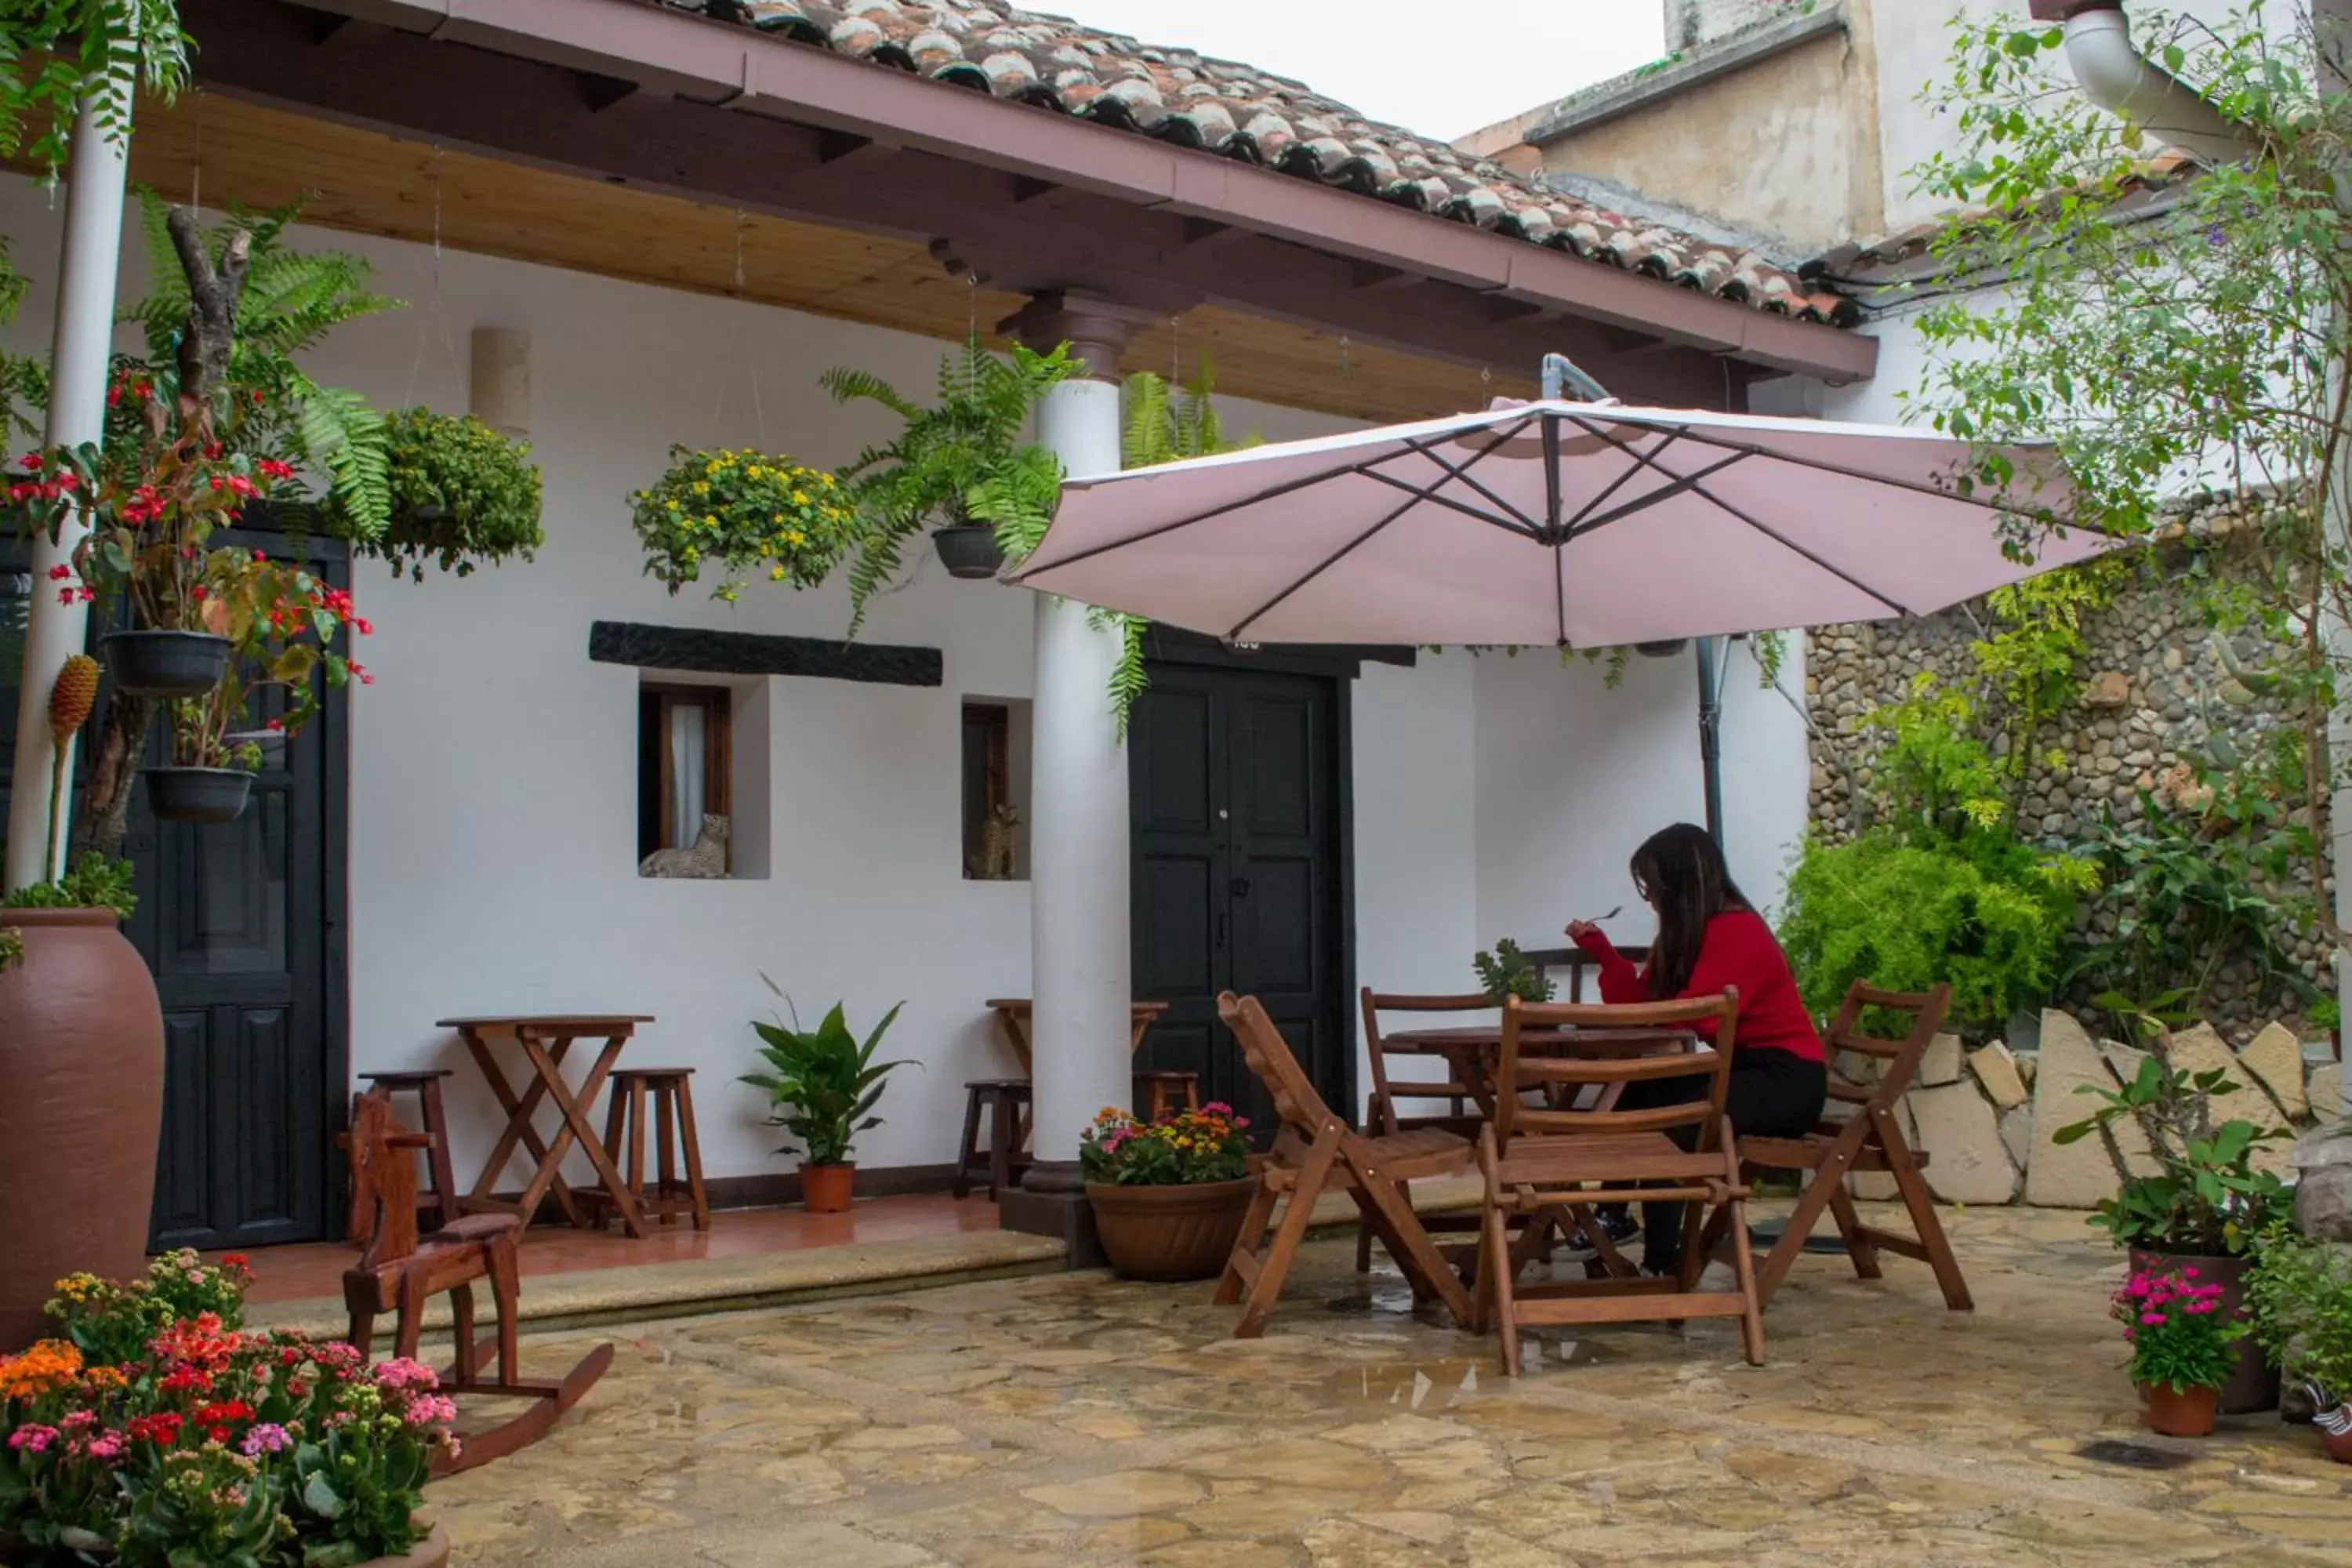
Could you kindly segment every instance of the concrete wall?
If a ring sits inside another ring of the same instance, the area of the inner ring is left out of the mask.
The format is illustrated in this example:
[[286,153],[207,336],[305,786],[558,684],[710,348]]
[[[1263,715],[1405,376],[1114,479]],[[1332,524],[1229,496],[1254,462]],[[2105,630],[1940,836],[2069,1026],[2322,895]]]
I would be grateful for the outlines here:
[[1748,67],[1641,109],[1574,132],[1540,148],[1547,170],[1601,179],[1782,243],[1790,256],[1818,254],[1843,238],[1859,129],[1846,110],[1851,60],[1845,33],[1834,29]]
[[[643,574],[625,496],[659,474],[670,443],[758,445],[822,466],[842,463],[887,423],[831,405],[815,384],[825,366],[854,362],[919,393],[934,375],[941,345],[863,326],[486,258],[429,251],[395,242],[302,232],[296,241],[359,251],[413,310],[344,328],[310,363],[316,376],[389,405],[465,408],[467,333],[479,324],[530,334],[548,541],[536,563],[413,584],[362,563],[356,594],[378,629],[366,652],[377,680],[352,700],[351,1038],[355,1068],[456,1067],[456,1163],[472,1169],[494,1129],[471,1066],[433,1019],[471,1012],[615,1009],[657,1016],[625,1060],[698,1068],[705,1163],[713,1176],[783,1169],[756,1094],[731,1080],[751,1063],[750,1020],[771,1007],[764,972],[812,1013],[844,999],[856,1025],[905,1000],[893,1044],[924,1066],[898,1077],[859,1153],[869,1166],[936,1165],[950,1159],[965,1079],[1009,1070],[979,1004],[1029,988],[1028,886],[966,881],[960,868],[959,706],[966,694],[1020,700],[1031,693],[1032,606],[1024,593],[948,581],[934,564],[875,605],[866,637],[942,648],[946,684],[927,690],[782,678],[745,681],[737,704],[740,832],[765,838],[769,875],[722,882],[646,881],[635,875],[635,670],[587,660],[588,625],[596,618],[837,637],[847,622],[845,593],[752,586],[733,608],[690,591],[673,600]],[[1578,910],[1621,902],[1624,852],[1659,816],[1659,780],[1678,777],[1675,814],[1696,809],[1688,664],[1643,670],[1626,691],[1602,692],[1598,670],[1534,656],[1514,668],[1450,653],[1410,669],[1370,666],[1354,691],[1359,974],[1393,989],[1462,986],[1475,946],[1506,931],[1532,939]],[[43,281],[5,341],[21,353],[46,348],[58,216],[30,184],[0,179],[0,220],[19,264]],[[1760,731],[1741,776],[1782,775],[1790,804],[1756,841],[1802,825],[1802,750]],[[1512,764],[1511,736],[1532,736],[1568,764],[1559,793],[1532,776],[1475,782],[1485,756]],[[1227,425],[1280,439],[1334,429],[1330,418],[1237,403]],[[136,232],[127,243],[125,300],[144,291]],[[1546,840],[1541,869],[1514,866],[1511,847]],[[1489,867],[1499,882],[1491,906],[1478,886]]]

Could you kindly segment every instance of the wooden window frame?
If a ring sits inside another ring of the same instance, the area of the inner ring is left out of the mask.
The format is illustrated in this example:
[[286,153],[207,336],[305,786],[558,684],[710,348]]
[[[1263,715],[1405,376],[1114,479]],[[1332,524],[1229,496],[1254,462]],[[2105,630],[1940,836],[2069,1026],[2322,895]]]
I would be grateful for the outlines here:
[[[691,844],[679,845],[667,842],[676,803],[676,783],[668,742],[674,711],[682,707],[700,708],[704,714],[705,814],[728,816],[731,828],[726,850],[726,868],[732,870],[731,731],[733,691],[725,686],[645,682],[640,688],[641,711],[644,698],[655,699],[656,723],[653,737],[658,778],[656,848],[691,848]],[[639,747],[649,743],[641,728]]]
[[[959,791],[963,809],[962,837],[962,861],[965,879],[977,879],[970,868],[984,844],[985,825],[1000,805],[1011,803],[1011,745],[1012,710],[1010,703],[967,700],[961,706],[960,746],[970,746],[970,732],[976,723],[984,730],[982,794],[976,815],[961,782]],[[960,781],[966,776],[960,766]]]

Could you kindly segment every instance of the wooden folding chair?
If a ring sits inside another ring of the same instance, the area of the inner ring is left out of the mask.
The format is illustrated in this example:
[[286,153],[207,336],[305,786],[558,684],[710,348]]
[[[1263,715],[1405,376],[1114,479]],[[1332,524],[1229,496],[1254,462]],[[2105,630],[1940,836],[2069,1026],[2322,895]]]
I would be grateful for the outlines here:
[[[1895,1111],[1948,1012],[1950,987],[1940,984],[1926,994],[1882,992],[1857,982],[1850,988],[1827,1034],[1832,1101],[1857,1108],[1843,1120],[1824,1120],[1813,1132],[1796,1139],[1740,1138],[1737,1143],[1744,1176],[1761,1171],[1804,1173],[1808,1181],[1786,1228],[1760,1269],[1759,1297],[1767,1303],[1791,1268],[1826,1207],[1833,1218],[1859,1277],[1873,1279],[1882,1277],[1876,1255],[1883,1250],[1930,1264],[1950,1310],[1971,1310],[1972,1303],[1960,1268],[1936,1215],[1934,1202],[1919,1173],[1927,1157],[1909,1148]],[[1890,1174],[1915,1227],[1913,1237],[1863,1225],[1843,1178],[1857,1171]],[[1882,1064],[1875,1083],[1859,1083],[1838,1071],[1840,1052],[1852,1052]],[[1910,1026],[1900,1039],[1881,1038],[1863,1032],[1869,1015],[1908,1016]]]
[[[1763,1363],[1761,1316],[1744,1217],[1745,1198],[1724,1107],[1738,1008],[1735,991],[1718,996],[1628,1005],[1506,1004],[1494,1117],[1480,1137],[1479,1160],[1486,1189],[1477,1282],[1479,1321],[1497,1325],[1507,1373],[1520,1373],[1519,1331],[1537,1325],[1733,1316],[1740,1318],[1748,1361]],[[1510,1244],[1510,1223],[1602,1204],[1683,1200],[1687,1208],[1681,1274],[1672,1279],[1612,1271],[1603,1278],[1519,1284],[1525,1249]],[[1569,1052],[1533,1058],[1521,1052],[1524,1029],[1658,1030],[1632,1055],[1606,1057]],[[1736,1243],[1734,1289],[1701,1292],[1696,1285],[1706,1258],[1698,1244],[1702,1226],[1712,1215],[1727,1215]],[[1650,1109],[1614,1110],[1613,1088],[1663,1079],[1704,1081],[1704,1094],[1684,1102]],[[1528,1089],[1556,1090],[1540,1108],[1520,1103]],[[1593,1090],[1594,1109],[1574,1109],[1586,1089]],[[1700,1047],[1694,1036],[1703,1029],[1712,1044]],[[1683,1131],[1688,1149],[1671,1135]]]
[[[1454,1072],[1452,1059],[1444,1053],[1411,1045],[1391,1046],[1381,1033],[1381,1013],[1438,1015],[1495,1012],[1496,1004],[1484,994],[1428,995],[1378,994],[1367,986],[1360,993],[1363,1026],[1373,1086],[1367,1097],[1363,1131],[1377,1137],[1435,1128],[1471,1141],[1485,1120],[1474,1100],[1475,1090]],[[1475,1233],[1479,1222],[1475,1215],[1423,1216],[1424,1227],[1433,1233]],[[1359,1224],[1356,1271],[1370,1271],[1373,1231],[1369,1223]],[[1409,1114],[1400,1110],[1400,1101],[1445,1101],[1444,1112]],[[1392,1079],[1390,1068],[1402,1063],[1423,1077],[1414,1079]],[[1433,1078],[1427,1076],[1433,1065],[1442,1069]]]
[[[1246,1062],[1268,1090],[1279,1126],[1214,1300],[1220,1304],[1244,1303],[1235,1338],[1261,1336],[1320,1197],[1327,1189],[1345,1190],[1402,1268],[1420,1301],[1435,1296],[1465,1328],[1475,1313],[1467,1289],[1452,1272],[1402,1193],[1405,1182],[1464,1173],[1470,1163],[1470,1144],[1460,1136],[1434,1128],[1370,1138],[1350,1129],[1323,1100],[1258,1001],[1224,993],[1219,999],[1220,1016],[1241,1044]],[[1275,1210],[1286,1198],[1280,1224],[1274,1226]]]
[[[372,1354],[377,1316],[395,1312],[394,1355],[416,1359],[427,1304],[436,1294],[451,1297],[456,1360],[439,1383],[445,1394],[526,1397],[532,1402],[520,1414],[467,1438],[459,1458],[436,1460],[436,1475],[467,1469],[511,1453],[541,1436],[600,1379],[614,1357],[610,1343],[597,1346],[560,1381],[525,1379],[518,1373],[519,1217],[504,1214],[471,1215],[420,1237],[414,1151],[431,1148],[432,1136],[403,1131],[392,1111],[388,1091],[380,1087],[356,1098],[352,1130],[342,1139],[353,1177],[353,1224],[369,1237],[361,1258],[342,1278],[350,1319],[348,1341],[364,1356]],[[489,1285],[499,1320],[494,1337],[476,1341],[473,1283]],[[496,1373],[488,1374],[483,1363],[494,1353]]]

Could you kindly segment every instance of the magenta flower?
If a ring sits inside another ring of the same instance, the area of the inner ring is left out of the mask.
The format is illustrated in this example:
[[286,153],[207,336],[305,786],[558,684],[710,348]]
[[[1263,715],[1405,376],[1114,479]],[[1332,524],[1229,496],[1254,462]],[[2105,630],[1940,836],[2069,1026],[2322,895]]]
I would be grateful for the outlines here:
[[2148,1326],[2160,1326],[2168,1321],[2162,1312],[2146,1312],[2140,1315],[2140,1323]]
[[240,1447],[240,1451],[247,1458],[258,1458],[264,1454],[283,1452],[293,1445],[293,1437],[283,1426],[273,1423],[263,1423],[256,1426],[247,1433]]

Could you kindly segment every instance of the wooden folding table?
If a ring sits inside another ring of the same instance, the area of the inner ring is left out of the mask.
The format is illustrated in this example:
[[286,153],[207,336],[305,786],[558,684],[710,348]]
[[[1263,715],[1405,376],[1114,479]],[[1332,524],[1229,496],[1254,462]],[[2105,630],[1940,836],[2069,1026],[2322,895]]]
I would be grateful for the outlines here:
[[[636,1202],[592,1125],[589,1114],[623,1047],[638,1026],[655,1021],[647,1016],[556,1015],[444,1019],[436,1026],[457,1030],[509,1121],[474,1187],[460,1205],[469,1212],[517,1213],[527,1226],[551,1192],[571,1225],[586,1229],[592,1222],[561,1172],[575,1139],[594,1169],[599,1183],[630,1237],[641,1239],[646,1233]],[[495,1185],[519,1145],[537,1163],[519,1202],[494,1197]],[[562,1066],[575,1040],[600,1038],[604,1045],[575,1095],[562,1077]],[[530,1069],[527,1088],[518,1094],[493,1048],[504,1045],[519,1050]],[[552,1100],[562,1120],[551,1139],[542,1138],[532,1120],[544,1100]]]

